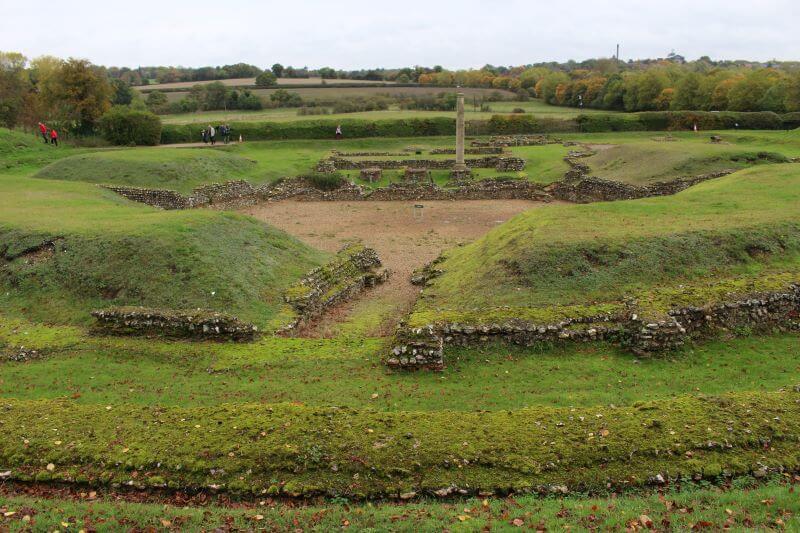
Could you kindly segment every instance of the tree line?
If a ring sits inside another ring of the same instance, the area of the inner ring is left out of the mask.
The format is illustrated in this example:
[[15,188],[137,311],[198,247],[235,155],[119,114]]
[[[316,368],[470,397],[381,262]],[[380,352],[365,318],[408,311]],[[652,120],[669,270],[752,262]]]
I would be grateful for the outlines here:
[[687,63],[681,56],[674,56],[659,60],[646,60],[626,63],[611,59],[600,59],[577,63],[550,63],[531,66],[500,69],[488,66],[478,70],[443,71],[421,75],[418,83],[425,85],[479,87],[490,87],[514,91],[520,98],[535,97],[554,105],[625,111],[697,110],[712,111],[770,111],[781,113],[800,111],[800,62],[773,62],[765,64],[741,61],[731,62],[714,62],[707,58]]

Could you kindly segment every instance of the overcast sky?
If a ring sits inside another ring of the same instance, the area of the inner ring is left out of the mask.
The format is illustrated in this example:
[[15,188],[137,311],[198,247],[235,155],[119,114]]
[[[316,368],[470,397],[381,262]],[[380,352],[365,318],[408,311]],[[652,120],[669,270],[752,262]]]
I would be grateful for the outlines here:
[[261,0],[139,0],[120,2],[109,0],[34,1],[0,0],[0,50],[21,52],[30,57],[46,54],[62,57],[83,57],[97,64],[123,66],[155,65],[198,66],[245,62],[264,67],[279,61],[285,65],[350,69],[440,64],[448,68],[480,67],[485,64],[514,65],[537,62],[612,56],[616,42],[620,42],[622,59],[666,56],[672,49],[690,59],[708,55],[715,59],[800,60],[800,6],[797,0],[674,0],[667,2],[633,0],[558,1],[550,0],[470,0],[448,1],[426,0]]

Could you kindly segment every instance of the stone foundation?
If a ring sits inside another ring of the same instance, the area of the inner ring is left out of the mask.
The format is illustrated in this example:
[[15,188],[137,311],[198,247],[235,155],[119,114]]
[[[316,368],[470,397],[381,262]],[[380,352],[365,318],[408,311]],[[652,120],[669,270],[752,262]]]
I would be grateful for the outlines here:
[[412,328],[401,324],[385,363],[392,367],[409,369],[422,368],[442,369],[444,365],[443,350],[444,345],[473,346],[492,340],[527,346],[544,343],[585,342],[607,341],[620,345],[639,355],[657,355],[679,347],[690,341],[712,337],[721,332],[734,332],[741,329],[767,331],[771,330],[800,331],[800,285],[792,284],[786,290],[752,295],[700,307],[690,307],[670,310],[663,320],[648,321],[638,316],[632,307],[617,314],[608,314],[576,319],[566,319],[556,323],[538,324],[512,318],[496,323],[455,323],[433,324]]
[[92,311],[92,315],[97,321],[95,332],[114,335],[135,335],[213,340],[251,341],[258,335],[256,326],[239,321],[236,317],[208,310],[185,310],[153,309],[141,307],[115,307],[109,309]]
[[637,199],[649,197],[670,195],[675,194],[701,182],[731,174],[733,170],[724,170],[718,172],[692,177],[679,178],[671,181],[659,182],[644,186],[637,186],[615,181],[592,177],[569,179],[553,184],[546,189],[556,199],[578,203],[588,203],[600,201],[611,201]]
[[405,169],[403,176],[403,180],[408,184],[424,184],[433,183],[430,171],[426,168],[414,168],[410,167]]
[[365,169],[360,169],[360,179],[367,182],[371,183],[376,182],[380,180],[382,176],[382,170],[379,168],[369,168]]
[[[339,157],[333,157],[328,159],[320,161],[316,167],[318,172],[332,172],[340,170],[358,170],[368,168],[380,168],[384,170],[411,168],[425,168],[431,170],[450,170],[456,165],[456,159],[419,159],[375,160],[355,160]],[[525,160],[516,157],[487,156],[480,158],[471,158],[465,159],[465,163],[468,168],[493,168],[499,170],[523,170],[525,166]]]
[[475,140],[471,142],[471,147],[493,148],[502,148],[514,146],[534,146],[550,144],[559,144],[563,141],[556,139],[552,139],[544,135],[513,135],[511,136],[503,135],[501,136],[492,136],[488,141],[480,140]]
[[101,186],[131,200],[167,210],[183,209],[208,206],[214,204],[254,199],[257,190],[251,184],[243,180],[238,180],[221,183],[209,184],[195,188],[189,196],[184,196],[175,191],[169,190],[106,185]]
[[291,307],[295,314],[295,319],[289,324],[281,328],[281,333],[288,333],[320,316],[328,309],[351,298],[366,289],[386,281],[391,273],[387,269],[379,270],[381,263],[375,250],[358,243],[346,245],[332,261],[311,271],[301,280],[287,289],[284,299]]

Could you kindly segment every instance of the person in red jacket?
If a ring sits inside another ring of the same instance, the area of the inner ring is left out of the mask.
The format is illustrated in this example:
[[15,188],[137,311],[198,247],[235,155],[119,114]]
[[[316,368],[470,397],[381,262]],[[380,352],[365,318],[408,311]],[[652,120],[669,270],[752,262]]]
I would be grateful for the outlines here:
[[47,134],[47,129],[46,125],[41,122],[38,123],[38,124],[40,132],[45,143],[46,145],[49,142]]
[[58,135],[56,130],[51,128],[50,135],[51,144],[58,146]]

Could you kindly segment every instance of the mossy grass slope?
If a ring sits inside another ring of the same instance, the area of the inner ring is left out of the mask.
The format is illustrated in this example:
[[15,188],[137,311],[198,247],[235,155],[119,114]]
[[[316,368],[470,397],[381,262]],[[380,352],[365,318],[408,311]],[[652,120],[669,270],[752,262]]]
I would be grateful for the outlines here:
[[70,401],[4,401],[0,422],[0,458],[13,479],[97,484],[122,483],[136,486],[193,489],[216,488],[238,493],[298,496],[322,495],[361,498],[399,495],[407,492],[458,494],[458,488],[468,493],[549,490],[553,485],[579,491],[605,491],[610,486],[623,488],[647,486],[655,476],[716,478],[721,475],[746,475],[757,471],[798,469],[800,460],[796,452],[800,437],[800,412],[796,391],[756,395],[743,393],[703,398],[686,397],[619,408],[600,407],[575,409],[541,408],[495,413],[410,412],[385,413],[338,408],[316,408],[282,405],[219,405],[212,408],[170,408],[115,405],[80,405]]
[[[199,210],[169,212],[130,203],[109,192],[88,184],[6,177],[0,181],[0,249],[2,260],[0,301],[9,312],[52,323],[88,323],[91,309],[120,305],[140,305],[159,308],[191,309],[199,307],[228,312],[262,327],[280,309],[281,291],[304,273],[324,260],[324,256],[284,233],[247,217],[231,213]],[[40,250],[42,243],[54,243]]]
[[800,165],[770,165],[740,172],[696,186],[675,196],[642,200],[575,206],[561,206],[524,213],[497,228],[478,241],[446,253],[446,260],[438,266],[445,274],[434,279],[415,311],[434,315],[449,310],[474,311],[497,307],[543,307],[555,310],[560,306],[588,306],[622,302],[626,297],[647,301],[655,309],[681,302],[702,305],[727,292],[742,294],[750,287],[767,289],[769,279],[777,290],[800,278],[800,228],[796,218],[800,197]]
[[128,149],[107,150],[70,156],[50,164],[37,173],[35,177],[57,180],[80,181],[92,183],[169,189],[187,193],[199,185],[229,181],[249,176],[255,166],[255,162],[227,151],[216,150],[163,148]]

